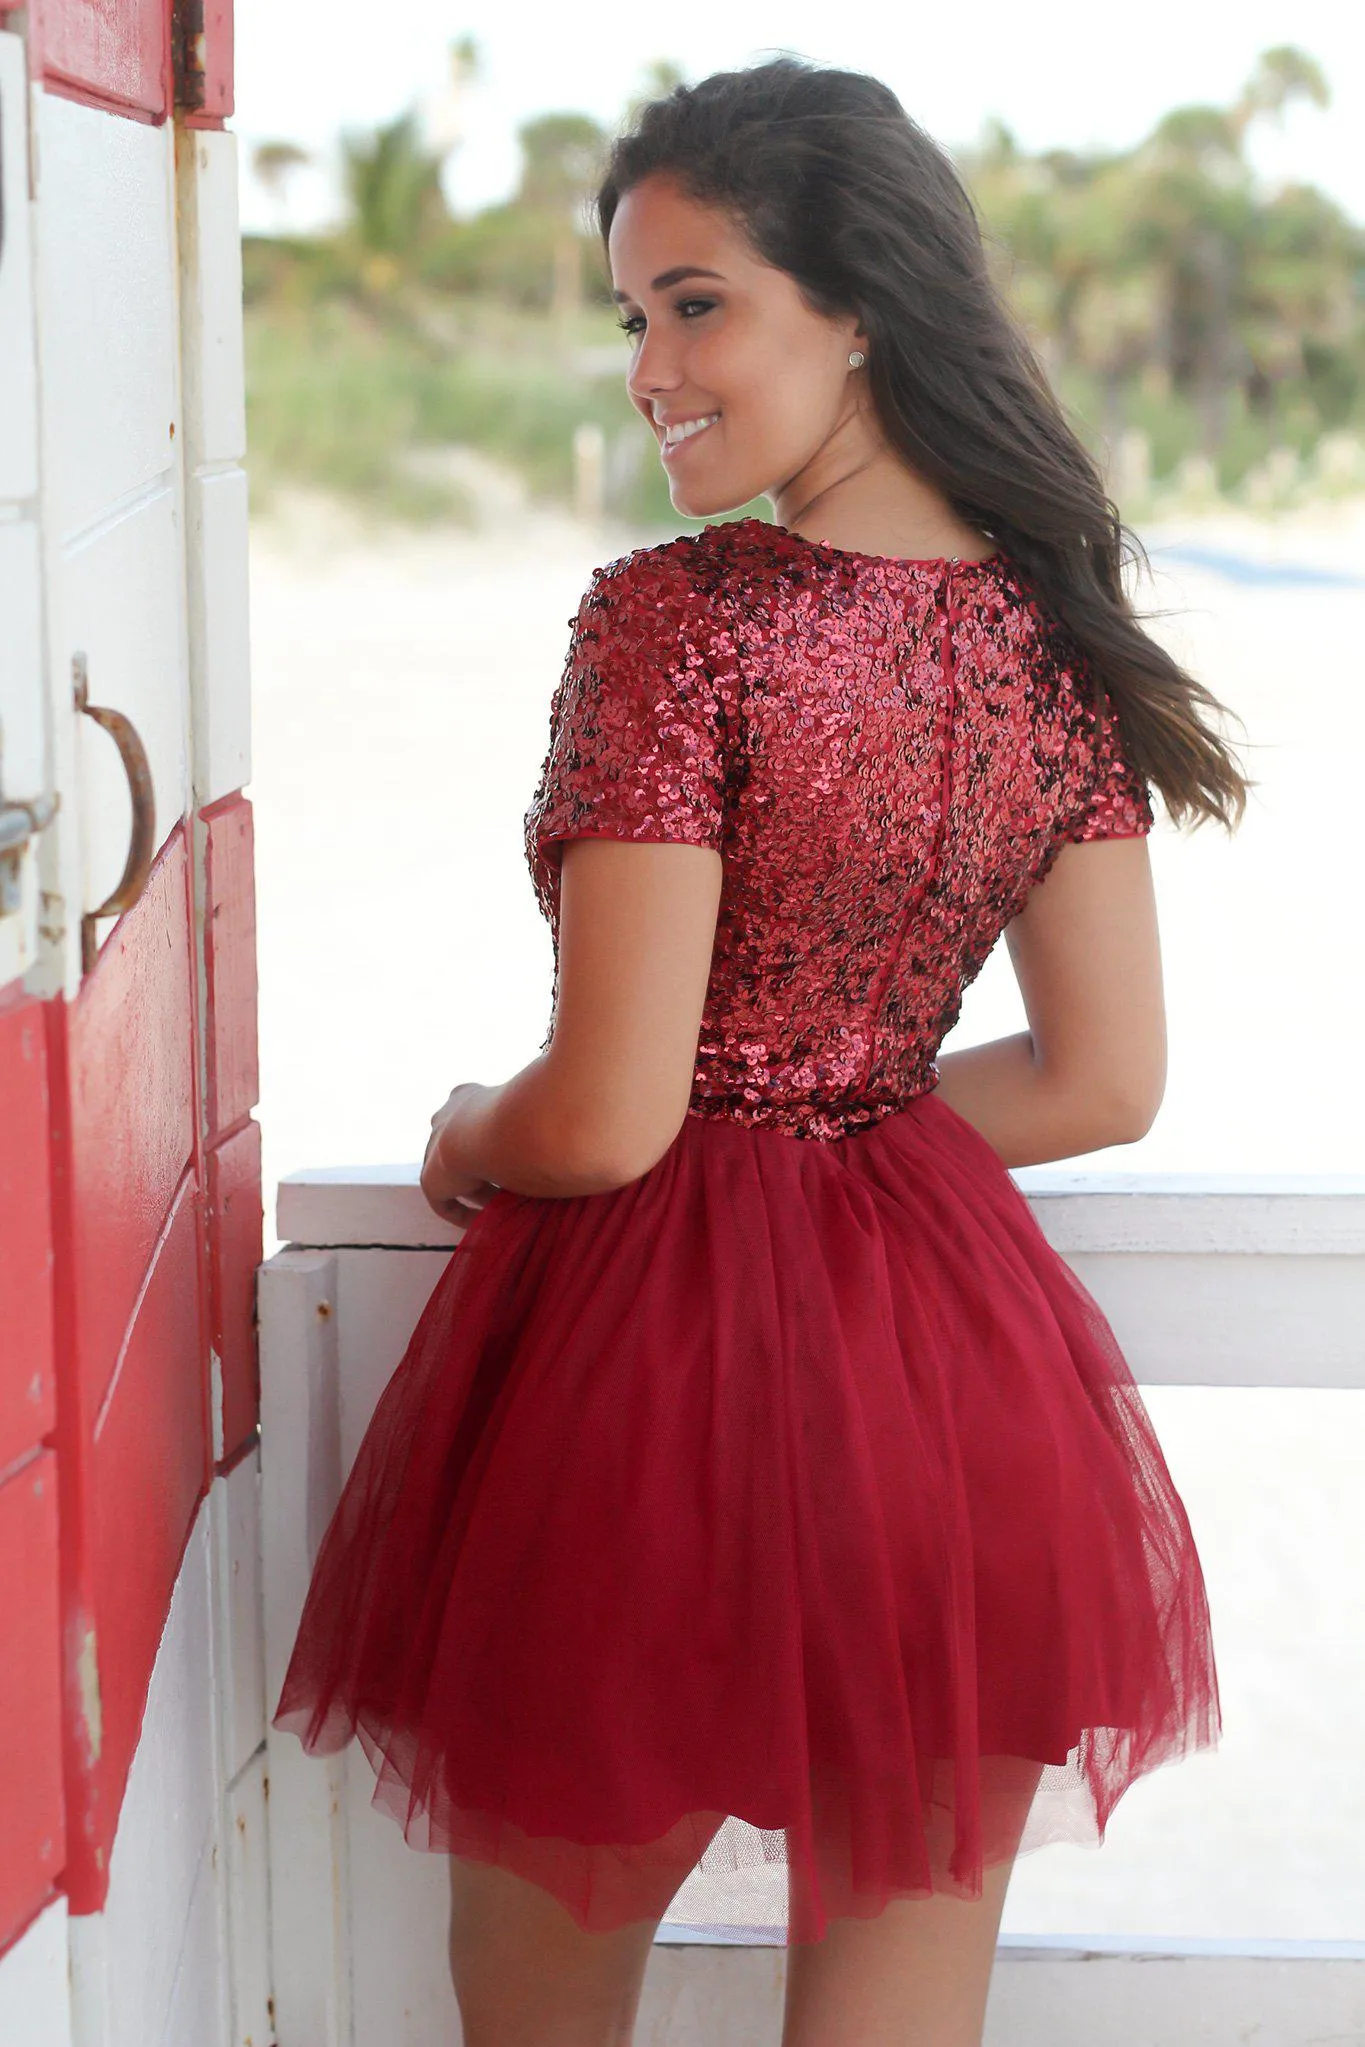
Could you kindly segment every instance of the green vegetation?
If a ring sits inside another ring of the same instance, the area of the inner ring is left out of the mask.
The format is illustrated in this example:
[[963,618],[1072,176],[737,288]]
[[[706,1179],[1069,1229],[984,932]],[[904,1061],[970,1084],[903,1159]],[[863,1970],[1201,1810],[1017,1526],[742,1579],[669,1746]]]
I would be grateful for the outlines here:
[[[1310,58],[1284,47],[1265,53],[1235,106],[1178,108],[1131,151],[1027,154],[999,123],[959,156],[1004,283],[1081,431],[1105,462],[1127,516],[1220,495],[1259,508],[1365,487],[1365,231],[1312,187],[1260,190],[1248,162],[1248,136],[1298,98],[1325,105],[1328,87]],[[609,137],[586,115],[552,112],[519,130],[523,167],[516,194],[470,219],[452,218],[441,188],[444,151],[425,140],[413,114],[340,144],[347,219],[336,232],[315,238],[249,237],[244,246],[252,468],[258,504],[281,482],[304,482],[406,517],[472,515],[458,484],[442,477],[439,451],[459,443],[512,466],[537,498],[595,504],[640,524],[676,528],[661,464],[622,387],[628,356],[586,210]],[[281,192],[305,158],[286,141],[256,151],[256,175]],[[452,105],[477,82],[478,50],[467,40],[452,50]],[[668,89],[678,74],[659,65],[645,82],[644,96]]]
[[625,399],[620,381],[577,372],[546,334],[543,319],[477,297],[444,299],[439,337],[424,323],[376,313],[345,294],[283,309],[273,300],[248,306],[246,329],[253,491],[258,505],[281,483],[302,483],[362,499],[378,510],[414,516],[468,513],[457,488],[436,481],[422,453],[463,444],[516,469],[535,498],[568,503],[574,491],[573,433],[586,420],[603,428],[615,508],[647,521],[668,516],[667,489],[661,474],[654,501],[631,468],[633,451],[650,454],[644,429]]

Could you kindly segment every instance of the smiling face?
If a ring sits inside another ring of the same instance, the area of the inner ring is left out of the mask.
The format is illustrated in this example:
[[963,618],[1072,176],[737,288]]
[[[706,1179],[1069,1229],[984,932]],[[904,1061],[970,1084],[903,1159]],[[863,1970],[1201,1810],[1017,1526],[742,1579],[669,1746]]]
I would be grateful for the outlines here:
[[[622,323],[632,337],[627,389],[632,402],[651,427],[667,472],[673,506],[686,516],[704,518],[768,495],[778,508],[798,503],[820,485],[832,459],[842,464],[875,444],[863,374],[849,368],[849,351],[869,344],[853,313],[829,318],[810,309],[791,275],[764,262],[731,216],[692,198],[661,173],[628,188],[616,209],[608,239],[612,281]],[[702,422],[676,440],[668,438],[689,422]]]

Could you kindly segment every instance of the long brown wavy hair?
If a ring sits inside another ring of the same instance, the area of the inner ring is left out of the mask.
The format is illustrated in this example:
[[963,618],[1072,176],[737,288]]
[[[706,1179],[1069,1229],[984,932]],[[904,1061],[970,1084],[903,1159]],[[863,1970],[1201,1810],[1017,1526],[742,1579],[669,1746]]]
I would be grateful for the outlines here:
[[811,309],[830,316],[854,311],[869,337],[870,390],[885,439],[915,471],[940,489],[956,511],[1012,557],[1087,660],[1102,714],[1112,708],[1132,763],[1156,787],[1176,825],[1216,818],[1230,831],[1242,817],[1248,784],[1229,745],[1200,714],[1230,715],[1144,628],[1123,583],[1125,566],[1150,563],[1107,492],[1098,465],[1065,417],[1037,355],[993,281],[974,205],[947,153],[910,118],[891,89],[871,75],[785,55],[749,68],[717,73],[646,103],[612,146],[594,204],[604,252],[621,195],[651,173],[666,173],[695,200],[722,208],[738,222],[763,260],[790,274]]

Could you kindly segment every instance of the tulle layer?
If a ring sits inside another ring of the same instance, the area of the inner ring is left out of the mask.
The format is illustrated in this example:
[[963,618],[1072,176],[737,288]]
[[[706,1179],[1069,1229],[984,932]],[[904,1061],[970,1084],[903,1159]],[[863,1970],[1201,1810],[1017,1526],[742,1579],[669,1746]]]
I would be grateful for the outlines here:
[[640,1179],[604,1194],[546,1201],[500,1190],[472,1223],[441,1276],[375,1412],[318,1555],[274,1723],[322,1754],[357,1736],[376,1772],[375,1800],[414,1845],[501,1864],[548,1889],[590,1931],[663,1915],[690,1873],[751,1871],[780,1884],[778,1938],[817,1941],[832,1917],[875,1915],[893,1897],[980,1894],[986,1867],[1056,1840],[1098,1844],[1118,1799],[1139,1776],[1219,1738],[1220,1708],[1205,1587],[1190,1527],[1134,1380],[1099,1307],[1047,1242],[995,1151],[932,1093],[854,1137],[819,1143],[689,1114],[669,1151]]

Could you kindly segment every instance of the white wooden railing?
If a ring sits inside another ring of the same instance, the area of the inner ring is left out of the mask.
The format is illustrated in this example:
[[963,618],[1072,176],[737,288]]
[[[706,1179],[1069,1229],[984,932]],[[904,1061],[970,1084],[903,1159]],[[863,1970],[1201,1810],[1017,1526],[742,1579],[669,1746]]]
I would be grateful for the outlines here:
[[[1145,1388],[1231,1388],[1365,1389],[1365,1177],[1090,1175],[1038,1168],[1015,1175],[1048,1236],[1102,1305]],[[263,1567],[268,1698],[277,1699],[314,1555],[374,1406],[459,1233],[428,1210],[411,1167],[300,1172],[280,1183],[277,1229],[286,1246],[261,1268],[259,1294],[262,1377]],[[329,1761],[305,1757],[294,1737],[270,1733],[268,1752],[273,1963],[278,2047],[419,2047],[460,2038],[445,1958],[449,1886],[445,1860],[408,1848],[393,1821],[372,1811],[373,1773],[356,1747]],[[1220,2047],[1254,2037],[1259,2047],[1365,2040],[1365,1938],[1270,1938],[1262,1928],[1248,1935],[1004,1930],[986,2034],[989,2047],[1185,2047],[1196,2039]],[[697,1924],[695,1876],[682,1888],[658,1937],[635,2041],[638,2047],[727,2047],[778,2040],[785,1953],[757,1928]],[[1108,1882],[1127,1867],[1145,1898],[1202,1895],[1218,1884],[1218,1848],[1204,1839],[1221,1752],[1182,1764],[1189,1795],[1157,1803],[1120,1844],[1116,1817],[1101,1859]],[[1306,1841],[1299,1832],[1268,1857],[1269,1901],[1280,1864],[1303,1867]],[[1033,1897],[1048,1859],[1085,1852],[1055,1848],[1029,1862]],[[1261,1759],[1290,1785],[1299,1760],[1292,1754]],[[1202,1551],[1205,1544],[1194,1501],[1185,1493]]]

